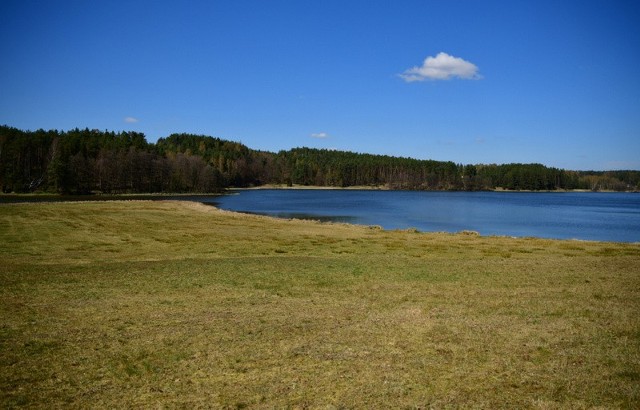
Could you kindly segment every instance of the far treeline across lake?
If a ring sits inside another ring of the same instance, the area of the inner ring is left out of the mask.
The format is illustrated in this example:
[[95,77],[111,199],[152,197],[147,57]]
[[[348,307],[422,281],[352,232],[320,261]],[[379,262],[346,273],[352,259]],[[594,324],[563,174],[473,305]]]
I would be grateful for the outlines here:
[[240,143],[207,136],[183,134],[173,134],[166,138],[160,138],[155,144],[147,142],[144,134],[136,132],[119,132],[79,129],[64,132],[55,130],[24,131],[8,126],[0,126],[0,189],[6,193],[44,192],[69,194],[100,193],[181,193],[216,192],[231,187],[246,187],[270,184],[338,187],[371,186],[410,190],[549,190],[640,191],[640,171],[572,171],[548,167],[541,164],[470,164],[375,155],[323,149],[297,148],[276,153],[254,150]]

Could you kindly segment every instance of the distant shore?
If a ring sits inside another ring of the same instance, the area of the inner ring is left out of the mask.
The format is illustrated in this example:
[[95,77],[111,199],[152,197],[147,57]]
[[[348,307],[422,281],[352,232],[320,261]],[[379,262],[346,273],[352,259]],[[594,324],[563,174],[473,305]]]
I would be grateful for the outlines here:
[[[258,190],[265,190],[269,189],[278,190],[378,190],[382,191],[403,190],[405,189],[395,189],[385,185],[379,185],[373,186],[367,185],[349,186],[345,187],[331,186],[303,185],[295,184],[291,185],[283,184],[265,184],[265,185],[246,187],[235,187],[227,188],[227,191]],[[624,191],[602,190],[594,191],[586,189],[577,189],[537,190],[513,190],[501,188],[495,188],[491,190],[471,191],[441,190],[426,190],[423,192],[512,192],[550,193],[592,192],[597,193],[610,193],[614,192],[629,193],[639,192],[637,191]],[[422,191],[420,190],[407,190],[405,191]]]
[[283,184],[267,184],[263,185],[243,188],[237,188],[235,187],[226,189],[231,191],[238,190],[250,190],[271,189],[294,190],[393,190],[386,185],[379,185],[373,186],[365,185],[341,187],[333,186],[304,185],[295,184],[291,185]]
[[[45,201],[49,199],[56,201],[97,199],[95,200],[121,199],[139,199],[154,198],[159,199],[177,197],[189,197],[222,195],[226,193],[250,190],[353,190],[386,191],[402,190],[383,185],[374,186],[364,185],[342,187],[334,186],[270,184],[256,186],[244,187],[230,187],[221,192],[173,193],[106,193],[94,192],[87,194],[63,194],[39,192],[27,193],[0,193],[0,203],[13,202],[22,202],[22,199],[32,199],[36,201]],[[624,191],[602,190],[594,191],[585,189],[531,190],[512,190],[501,188],[495,188],[491,190],[473,191],[439,190],[426,190],[421,192],[492,192],[515,193],[613,193],[639,193],[639,191]],[[420,191],[422,190],[403,190],[406,191]]]

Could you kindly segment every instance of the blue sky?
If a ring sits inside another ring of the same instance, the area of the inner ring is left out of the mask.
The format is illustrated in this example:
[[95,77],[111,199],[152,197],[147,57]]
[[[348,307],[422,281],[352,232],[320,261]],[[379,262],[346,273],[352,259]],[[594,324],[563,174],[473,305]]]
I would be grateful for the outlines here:
[[303,146],[469,163],[536,162],[567,169],[640,169],[640,4],[636,1],[479,1],[243,1],[51,1],[5,0],[0,3],[0,123],[27,130],[80,128],[141,131],[151,143],[174,132],[198,133],[242,142],[252,148],[273,151]]

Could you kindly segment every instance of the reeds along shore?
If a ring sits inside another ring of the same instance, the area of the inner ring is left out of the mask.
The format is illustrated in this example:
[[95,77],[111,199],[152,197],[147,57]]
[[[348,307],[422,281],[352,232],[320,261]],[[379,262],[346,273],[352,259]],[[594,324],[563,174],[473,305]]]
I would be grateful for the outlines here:
[[351,225],[282,220],[223,211],[197,203],[162,201],[120,201],[110,202],[7,204],[0,206],[0,252],[3,262],[0,278],[0,407],[322,407],[327,406],[356,408],[425,407],[634,408],[640,407],[640,276],[640,244],[569,241],[391,231]]

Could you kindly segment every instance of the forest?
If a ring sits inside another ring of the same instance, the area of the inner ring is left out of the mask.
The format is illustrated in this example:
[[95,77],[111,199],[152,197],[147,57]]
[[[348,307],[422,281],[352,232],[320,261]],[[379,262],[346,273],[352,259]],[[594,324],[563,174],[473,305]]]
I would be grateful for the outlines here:
[[38,192],[68,194],[118,193],[215,193],[231,187],[253,187],[268,184],[338,187],[367,186],[412,190],[549,190],[640,191],[640,171],[573,171],[548,167],[541,164],[457,164],[453,162],[425,160],[312,148],[296,148],[276,153],[254,150],[240,143],[203,135],[175,134],[159,139],[155,144],[147,142],[145,135],[138,132],[120,132],[80,129],[67,131],[49,130],[24,131],[5,125],[0,127],[0,187],[3,193],[21,193]]

